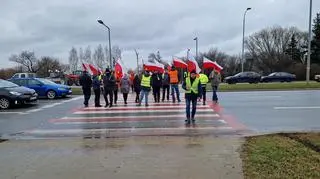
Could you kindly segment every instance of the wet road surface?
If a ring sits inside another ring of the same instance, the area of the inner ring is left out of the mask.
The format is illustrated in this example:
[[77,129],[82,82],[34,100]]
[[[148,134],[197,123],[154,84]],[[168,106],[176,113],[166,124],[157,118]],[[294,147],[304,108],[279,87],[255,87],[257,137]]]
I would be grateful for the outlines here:
[[[220,103],[216,105],[209,102],[206,106],[199,103],[196,118],[197,121],[195,125],[187,126],[184,124],[185,116],[185,102],[177,103],[172,103],[168,101],[154,104],[151,95],[149,97],[150,107],[136,106],[133,93],[129,95],[128,105],[123,104],[122,96],[119,94],[118,104],[111,108],[96,108],[91,105],[89,108],[83,108],[81,95],[70,99],[62,100],[40,100],[38,106],[33,106],[30,108],[20,108],[0,112],[0,132],[2,138],[19,139],[72,137],[93,138],[103,138],[137,136],[185,136],[208,135],[248,135],[258,133],[264,133],[286,131],[319,130],[320,126],[320,91],[276,91],[264,92],[231,92],[219,93]],[[206,99],[210,99],[211,95],[209,92]]]

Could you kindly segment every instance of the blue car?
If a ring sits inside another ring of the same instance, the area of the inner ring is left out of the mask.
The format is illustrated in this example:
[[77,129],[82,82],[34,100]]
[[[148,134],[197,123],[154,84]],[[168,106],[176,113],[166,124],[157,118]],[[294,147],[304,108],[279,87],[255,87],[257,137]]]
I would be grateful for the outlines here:
[[13,78],[8,81],[10,81],[18,85],[26,87],[35,90],[39,96],[40,97],[46,97],[49,99],[53,99],[59,97],[65,97],[71,95],[72,93],[71,87],[65,85],[57,84],[49,80],[41,78]]

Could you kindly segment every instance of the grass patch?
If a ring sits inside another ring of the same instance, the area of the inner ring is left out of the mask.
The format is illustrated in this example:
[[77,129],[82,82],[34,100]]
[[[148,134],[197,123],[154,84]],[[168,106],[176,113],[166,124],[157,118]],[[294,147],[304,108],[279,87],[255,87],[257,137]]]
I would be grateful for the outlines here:
[[320,133],[305,133],[301,134],[276,134],[253,137],[247,137],[241,155],[243,161],[243,166],[245,178],[320,178],[320,155],[319,151],[320,145]]

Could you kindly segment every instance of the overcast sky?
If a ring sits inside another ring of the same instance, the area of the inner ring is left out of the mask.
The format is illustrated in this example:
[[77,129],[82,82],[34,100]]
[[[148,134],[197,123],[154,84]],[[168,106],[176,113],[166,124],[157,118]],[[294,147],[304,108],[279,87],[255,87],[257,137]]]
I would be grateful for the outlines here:
[[[253,8],[247,15],[246,35],[267,27],[275,25],[287,26],[296,26],[302,30],[308,30],[308,20],[309,0],[103,0],[54,0],[50,1],[40,0],[1,0],[0,13],[0,68],[9,67],[15,65],[8,62],[8,57],[23,50],[33,50],[39,57],[43,55],[54,56],[67,63],[69,50],[73,45],[77,48],[89,45],[93,47],[99,44],[107,45],[107,31],[95,21],[100,18],[111,27],[111,36],[112,44],[117,45],[123,50],[122,59],[127,67],[136,67],[136,59],[133,49],[136,47],[145,60],[149,53],[160,51],[162,56],[169,61],[173,55],[181,55],[186,54],[186,49],[191,48],[193,54],[195,46],[194,37],[199,37],[199,51],[205,51],[211,48],[217,48],[231,54],[237,54],[241,53],[242,23],[243,13],[248,6]],[[320,11],[320,0],[314,0],[313,15]]]

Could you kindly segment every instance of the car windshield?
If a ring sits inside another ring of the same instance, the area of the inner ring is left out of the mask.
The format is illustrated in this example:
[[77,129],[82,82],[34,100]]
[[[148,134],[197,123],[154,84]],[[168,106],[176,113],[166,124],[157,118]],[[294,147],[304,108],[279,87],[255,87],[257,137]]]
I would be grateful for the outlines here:
[[50,84],[52,85],[53,83],[54,85],[57,84],[52,81],[46,79],[38,78],[36,79],[45,84],[51,85]]
[[0,80],[0,88],[10,88],[17,87],[19,86],[11,82],[4,80]]

